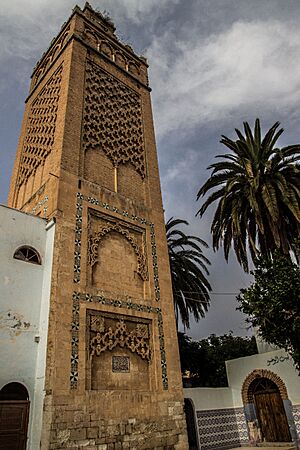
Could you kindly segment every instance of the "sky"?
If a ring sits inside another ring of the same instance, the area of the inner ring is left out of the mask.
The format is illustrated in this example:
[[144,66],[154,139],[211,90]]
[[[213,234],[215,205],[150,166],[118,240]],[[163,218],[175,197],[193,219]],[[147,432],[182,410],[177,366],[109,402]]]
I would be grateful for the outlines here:
[[[210,224],[214,207],[202,219],[195,216],[202,203],[196,200],[197,192],[210,174],[207,168],[217,154],[225,153],[219,141],[222,134],[235,138],[234,128],[241,129],[245,120],[253,124],[256,117],[260,118],[263,130],[270,128],[276,121],[280,121],[285,131],[279,142],[281,146],[299,143],[300,95],[300,0],[94,0],[89,3],[102,12],[108,12],[116,25],[119,38],[133,47],[136,53],[147,57],[150,66],[149,73],[162,189],[166,220],[172,216],[187,220],[190,225],[183,231],[202,237],[211,247]],[[8,188],[32,69],[75,6],[75,1],[69,0],[0,0],[0,203],[6,203]],[[236,294],[252,281],[252,277],[243,272],[232,253],[227,264],[221,250],[215,253],[210,249],[204,252],[211,262],[209,280],[212,286],[211,305],[206,317],[197,324],[193,323],[188,333],[195,339],[204,338],[212,333],[223,334],[232,330],[235,335],[245,335],[250,332],[241,313],[237,312]],[[83,7],[85,2],[79,1],[78,6]]]

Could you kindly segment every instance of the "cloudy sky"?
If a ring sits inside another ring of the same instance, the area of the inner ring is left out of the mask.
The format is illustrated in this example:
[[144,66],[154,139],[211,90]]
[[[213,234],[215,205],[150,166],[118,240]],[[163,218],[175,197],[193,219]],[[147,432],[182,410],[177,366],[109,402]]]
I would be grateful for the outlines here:
[[[206,168],[223,149],[219,141],[221,133],[233,138],[235,127],[240,128],[245,120],[253,123],[256,117],[260,118],[264,129],[268,129],[275,121],[280,121],[286,131],[279,144],[284,145],[300,142],[298,134],[300,114],[300,0],[93,0],[92,7],[109,13],[117,27],[117,33],[121,40],[132,45],[136,52],[148,57],[159,162],[166,219],[173,216],[190,221],[189,234],[197,234],[210,243],[209,224],[212,212],[200,220],[194,216],[201,204],[195,200],[197,191],[209,174]],[[69,15],[75,4],[73,0],[12,0],[6,2],[2,5],[0,18],[0,202],[5,203],[25,101],[27,95],[32,68]],[[205,320],[193,325],[190,334],[195,338],[205,337],[211,333],[223,333],[233,330],[235,334],[244,335],[247,331],[243,317],[236,310],[235,294],[252,279],[237,266],[234,255],[226,265],[221,252],[206,251],[212,263],[209,277],[213,290],[210,309]],[[83,7],[85,3],[80,1],[79,6]]]

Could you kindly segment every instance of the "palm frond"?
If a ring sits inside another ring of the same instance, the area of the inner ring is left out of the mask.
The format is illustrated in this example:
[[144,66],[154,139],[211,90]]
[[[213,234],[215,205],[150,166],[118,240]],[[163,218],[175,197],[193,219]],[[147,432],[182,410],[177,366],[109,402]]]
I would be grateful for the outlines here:
[[205,315],[210,301],[209,293],[211,287],[206,277],[209,273],[207,267],[211,263],[203,253],[201,246],[207,248],[208,244],[202,239],[197,236],[187,235],[181,230],[175,227],[183,225],[189,225],[187,221],[180,219],[175,219],[172,217],[166,222],[166,228],[170,267],[171,272],[174,306],[177,323],[180,318],[184,326],[190,328],[190,314],[197,321]]
[[223,135],[220,142],[229,149],[231,153],[216,155],[221,160],[210,165],[211,175],[198,191],[197,200],[201,197],[206,197],[197,213],[201,217],[212,204],[216,204],[211,230],[214,250],[217,250],[223,243],[225,260],[228,260],[230,249],[233,248],[237,258],[244,270],[248,271],[248,263],[247,259],[249,250],[252,259],[256,258],[259,252],[266,256],[272,256],[273,252],[278,248],[282,253],[287,254],[295,249],[294,238],[298,236],[300,225],[300,144],[286,146],[280,149],[274,146],[283,132],[278,121],[273,125],[262,139],[260,121],[256,119],[253,133],[248,123],[244,121],[244,134],[236,128],[238,139],[235,141]]

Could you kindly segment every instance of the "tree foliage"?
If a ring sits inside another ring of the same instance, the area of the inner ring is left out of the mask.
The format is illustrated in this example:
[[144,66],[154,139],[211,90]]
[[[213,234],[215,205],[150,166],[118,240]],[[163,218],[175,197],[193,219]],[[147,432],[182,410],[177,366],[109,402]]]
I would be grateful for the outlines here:
[[194,341],[183,333],[178,333],[179,349],[180,353],[181,367],[185,387],[217,387],[228,386],[227,381],[225,361],[228,360],[251,355],[257,353],[257,348],[254,336],[250,338],[244,337],[233,336],[232,332],[219,336],[212,334],[207,338],[198,341]]
[[276,122],[262,138],[261,133],[260,120],[256,119],[254,133],[247,122],[244,123],[244,134],[236,128],[238,139],[234,141],[225,136],[219,141],[229,149],[229,153],[215,156],[222,160],[212,164],[207,168],[212,170],[210,178],[203,184],[198,193],[197,200],[209,192],[210,194],[197,213],[202,216],[211,204],[218,202],[211,227],[214,251],[223,243],[225,259],[227,260],[232,245],[239,262],[245,271],[249,271],[247,250],[249,249],[253,260],[260,254],[264,256],[271,256],[277,248],[282,254],[288,255],[290,250],[294,250],[293,239],[300,234],[300,168],[299,164],[300,154],[300,145],[291,145],[280,149],[276,147],[276,142],[283,132],[282,128],[278,130],[280,123]]
[[256,268],[254,272],[255,281],[249,288],[241,290],[241,294],[237,298],[240,304],[239,309],[250,317],[246,320],[259,329],[259,333],[266,342],[284,348],[292,357],[299,372],[300,372],[300,270],[299,266],[283,255],[276,253],[272,259],[260,257],[256,263]]
[[177,324],[180,317],[183,324],[186,328],[190,328],[190,315],[192,314],[196,321],[203,317],[208,308],[210,299],[209,294],[211,287],[206,277],[209,273],[206,266],[211,264],[203,253],[201,246],[207,248],[208,246],[206,242],[198,237],[187,235],[182,231],[175,227],[183,225],[189,225],[187,221],[180,219],[175,219],[171,217],[166,224],[166,231],[173,292],[174,305]]

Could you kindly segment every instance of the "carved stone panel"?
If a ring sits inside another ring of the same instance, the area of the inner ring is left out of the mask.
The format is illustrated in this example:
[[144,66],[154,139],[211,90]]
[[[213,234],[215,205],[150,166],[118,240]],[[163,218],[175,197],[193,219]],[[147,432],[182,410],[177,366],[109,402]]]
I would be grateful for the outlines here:
[[90,209],[89,212],[89,225],[88,229],[89,233],[88,242],[88,282],[92,285],[105,291],[108,291],[136,296],[141,296],[144,292],[143,283],[148,280],[148,269],[146,249],[146,241],[145,230],[127,223],[126,222]]
[[149,365],[152,359],[151,338],[151,325],[149,320],[121,315],[88,310],[87,313],[87,387],[93,389],[125,389],[132,388],[147,389],[149,384]]
[[126,356],[112,356],[112,371],[115,372],[130,372],[130,358]]
[[37,168],[42,164],[44,164],[47,157],[51,151],[53,146],[56,123],[62,73],[62,66],[53,74],[53,75],[39,94],[32,104],[29,115],[27,125],[27,131],[22,153],[18,182],[19,187],[31,174],[36,172]]
[[83,150],[87,158],[89,149],[101,149],[111,161],[116,168],[121,164],[131,163],[140,176],[144,178],[146,174],[143,135],[141,101],[139,95],[124,84],[106,73],[97,65],[87,60],[86,73],[85,96],[83,123]]

